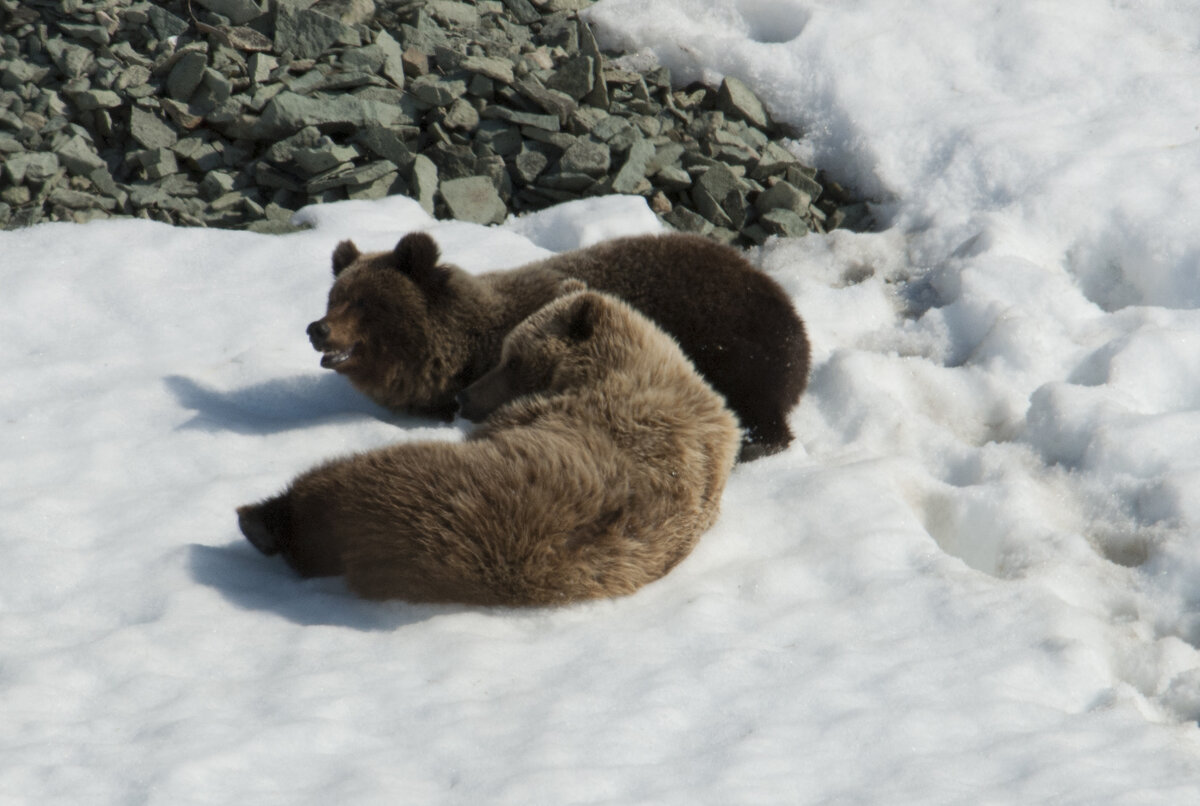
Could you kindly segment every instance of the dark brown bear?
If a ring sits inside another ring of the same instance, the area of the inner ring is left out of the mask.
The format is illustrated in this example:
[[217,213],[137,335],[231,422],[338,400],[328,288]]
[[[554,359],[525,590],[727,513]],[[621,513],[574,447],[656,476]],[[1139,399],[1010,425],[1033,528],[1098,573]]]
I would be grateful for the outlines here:
[[313,346],[323,353],[322,366],[341,372],[362,392],[390,410],[451,420],[457,394],[495,364],[506,332],[557,295],[561,280],[570,277],[626,300],[673,336],[704,378],[724,396],[745,430],[744,460],[784,449],[793,438],[785,418],[805,389],[809,368],[809,345],[803,324],[781,287],[734,250],[698,236],[678,234],[622,238],[504,271],[474,276],[454,266],[439,264],[437,244],[424,232],[406,235],[392,251],[362,255],[350,240],[340,243],[333,254],[334,281],[326,315],[307,328]]
[[299,476],[283,495],[238,509],[240,530],[263,554],[280,554],[303,576],[344,575],[350,589],[366,598],[511,606],[548,605],[627,594],[660,577],[682,560],[717,517],[720,498],[741,438],[735,418],[666,334],[619,299],[589,291],[576,291],[556,299],[515,328],[505,339],[499,364],[481,383],[462,393],[478,414],[491,414],[465,441],[402,444],[327,463]]

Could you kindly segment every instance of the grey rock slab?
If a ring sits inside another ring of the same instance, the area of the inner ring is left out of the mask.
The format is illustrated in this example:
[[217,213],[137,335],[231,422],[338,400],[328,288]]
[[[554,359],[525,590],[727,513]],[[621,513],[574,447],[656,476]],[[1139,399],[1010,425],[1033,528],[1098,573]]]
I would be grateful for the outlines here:
[[546,115],[515,111],[501,106],[488,106],[481,115],[485,118],[502,120],[520,126],[525,126],[552,132],[560,131],[560,121],[557,115]]
[[593,177],[602,176],[608,172],[611,162],[611,153],[607,145],[584,139],[579,139],[567,149],[560,159],[560,170],[564,173],[581,173]]
[[641,141],[631,146],[625,161],[613,178],[612,185],[614,192],[625,194],[637,193],[648,188],[649,184],[646,178],[648,162],[656,155],[656,147],[648,141]]
[[768,116],[760,100],[742,81],[728,75],[723,81],[717,92],[716,104],[717,109],[733,117],[744,120],[760,128],[765,128],[768,124]]
[[438,169],[431,159],[423,154],[418,154],[414,159],[410,170],[409,183],[415,197],[421,206],[429,215],[433,215],[435,207],[434,202],[435,196],[438,189]]
[[762,213],[775,209],[787,209],[801,216],[805,213],[812,202],[812,197],[806,192],[800,190],[788,182],[784,181],[779,181],[759,194],[755,201],[755,208]]
[[47,41],[45,48],[62,74],[69,79],[86,75],[94,62],[94,56],[88,48],[67,42],[59,37]]
[[478,126],[480,119],[478,111],[465,99],[459,98],[453,102],[443,118],[443,123],[448,129],[469,131]]
[[383,63],[379,72],[398,88],[403,88],[405,84],[405,65],[402,46],[385,30],[381,30],[376,36],[374,47],[378,48],[383,55]]
[[690,174],[678,166],[666,166],[653,175],[653,184],[668,192],[685,190],[691,187],[692,181]]
[[594,72],[592,89],[582,100],[589,105],[604,109],[609,109],[610,98],[603,72],[603,58],[597,41],[589,25],[584,21],[578,20],[579,36],[579,49],[581,54],[592,58]]
[[450,105],[453,101],[466,93],[466,81],[459,79],[448,79],[432,74],[428,74],[412,81],[409,85],[409,90],[418,101],[429,106],[441,107]]
[[81,136],[74,135],[59,145],[55,152],[60,163],[67,168],[70,173],[77,176],[86,176],[96,169],[107,165],[96,151],[94,147]]
[[150,4],[146,11],[150,24],[158,39],[163,40],[185,33],[189,27],[188,22],[156,4]]
[[547,88],[560,91],[566,94],[576,101],[580,101],[592,91],[595,85],[595,78],[594,59],[589,56],[577,56],[566,61],[558,67],[546,82]]
[[520,130],[497,120],[483,120],[474,132],[474,140],[478,146],[500,156],[509,157],[516,155],[522,148],[522,139]]
[[135,106],[131,111],[130,118],[130,136],[145,149],[169,148],[177,142],[178,136],[174,130],[162,121],[152,112]]
[[550,157],[539,148],[524,147],[518,155],[513,159],[512,164],[514,178],[524,185],[532,185],[537,178],[548,166],[550,162]]
[[174,152],[166,148],[146,149],[138,155],[138,161],[142,167],[143,174],[147,179],[158,180],[178,172],[178,165]]
[[78,110],[85,111],[96,111],[94,110],[116,108],[122,105],[122,100],[119,94],[110,90],[94,89],[78,93],[72,97],[72,101]]
[[672,225],[675,229],[685,232],[691,232],[705,234],[712,232],[713,226],[710,222],[700,215],[685,207],[676,205],[673,210],[663,216],[663,220]]
[[261,5],[254,0],[194,0],[195,3],[228,18],[235,25],[241,25],[263,15],[267,11],[265,2]]
[[8,157],[4,163],[4,171],[9,177],[13,184],[20,184],[28,182],[34,184],[41,184],[53,176],[59,168],[59,160],[55,154],[47,152],[25,152]]
[[516,82],[515,87],[520,94],[532,101],[548,113],[558,116],[561,124],[565,124],[578,109],[578,104],[571,96],[563,92],[546,88],[531,77],[526,77]]
[[292,154],[292,162],[307,175],[313,176],[338,167],[349,165],[360,155],[357,149],[349,146],[341,146],[335,145],[325,137],[323,141],[311,148],[296,148]]
[[770,234],[786,237],[798,237],[806,235],[810,231],[808,226],[802,217],[789,209],[772,209],[759,217],[759,225]]
[[166,88],[169,97],[186,104],[191,98],[203,79],[207,68],[207,54],[193,49],[182,55],[171,69],[167,77]]
[[425,6],[426,11],[442,24],[452,28],[477,28],[480,23],[480,15],[478,9],[472,4],[450,0],[428,0]]
[[527,25],[541,20],[541,13],[527,0],[503,0],[503,4],[510,12],[519,24],[523,25]]
[[411,166],[415,156],[400,135],[394,131],[381,126],[368,126],[357,134],[356,140],[377,156],[388,160],[402,168],[407,168]]
[[504,84],[512,84],[515,78],[513,71],[512,63],[504,59],[482,56],[468,56],[460,62],[459,68],[464,70],[481,75]]
[[405,117],[401,108],[377,101],[364,100],[351,96],[341,96],[330,98],[311,98],[284,91],[269,102],[255,128],[254,134],[257,139],[271,140],[294,132],[306,126],[314,126],[324,129],[337,129],[354,130],[370,125],[390,126],[399,122]]
[[737,230],[745,224],[746,210],[744,187],[737,177],[725,165],[717,164],[709,168],[694,182],[691,194],[694,206],[699,213],[718,227],[730,227]]
[[332,18],[348,26],[365,25],[372,20],[376,12],[376,3],[372,0],[318,0],[310,6],[311,10]]
[[19,89],[27,85],[38,85],[45,79],[50,72],[50,67],[40,67],[21,60],[14,60],[3,64],[3,68],[0,71],[0,87],[11,90]]
[[334,18],[310,9],[297,10],[282,4],[277,11],[274,41],[276,52],[290,52],[299,59],[316,59],[338,42],[357,42],[357,35],[352,28]]
[[447,180],[441,184],[440,192],[450,214],[456,219],[485,225],[502,223],[507,215],[507,208],[498,193],[491,179],[485,176],[472,176],[458,179]]
[[212,201],[232,191],[234,186],[234,177],[226,172],[216,171],[210,171],[199,183],[199,193],[205,200]]

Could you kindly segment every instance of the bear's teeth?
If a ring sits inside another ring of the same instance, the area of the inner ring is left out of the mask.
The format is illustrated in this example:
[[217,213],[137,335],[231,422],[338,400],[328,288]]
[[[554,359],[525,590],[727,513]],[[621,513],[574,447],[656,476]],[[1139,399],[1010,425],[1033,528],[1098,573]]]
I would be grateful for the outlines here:
[[326,368],[333,368],[343,363],[349,359],[353,352],[353,347],[334,353],[332,352],[323,354],[321,361],[321,365]]

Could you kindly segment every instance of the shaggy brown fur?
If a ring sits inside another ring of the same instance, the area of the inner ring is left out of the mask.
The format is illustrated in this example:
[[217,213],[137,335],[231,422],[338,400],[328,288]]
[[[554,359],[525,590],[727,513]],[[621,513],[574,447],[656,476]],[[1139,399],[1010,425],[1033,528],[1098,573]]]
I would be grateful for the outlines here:
[[737,251],[698,236],[678,234],[622,238],[507,271],[473,276],[458,268],[438,263],[438,245],[426,234],[416,233],[404,237],[392,252],[361,254],[350,240],[340,243],[333,255],[334,282],[325,316],[308,327],[313,346],[323,353],[322,365],[342,373],[361,391],[390,410],[452,419],[456,394],[496,363],[504,335],[523,319],[555,297],[563,277],[579,278],[590,287],[625,299],[674,337],[705,379],[725,397],[745,428],[744,459],[784,449],[792,439],[785,417],[804,391],[809,373],[809,345],[803,324],[780,285],[747,262]]
[[717,516],[720,497],[741,436],[734,418],[669,337],[622,301],[592,291],[573,291],[534,313],[506,337],[497,374],[514,376],[524,395],[507,402],[492,398],[496,410],[463,443],[405,443],[325,464],[298,477],[283,495],[238,509],[240,528],[264,554],[279,553],[305,576],[344,574],[350,589],[365,597],[509,606],[545,605],[627,594],[662,576],[684,558]]

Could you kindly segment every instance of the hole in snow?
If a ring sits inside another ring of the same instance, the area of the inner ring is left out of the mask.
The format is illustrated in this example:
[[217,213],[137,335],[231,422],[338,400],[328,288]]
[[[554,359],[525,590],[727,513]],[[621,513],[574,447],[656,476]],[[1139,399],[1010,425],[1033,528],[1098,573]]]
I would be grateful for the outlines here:
[[796,38],[803,30],[809,21],[810,13],[789,3],[778,0],[742,0],[738,9],[746,24],[749,35],[754,40],[761,43],[784,43]]

